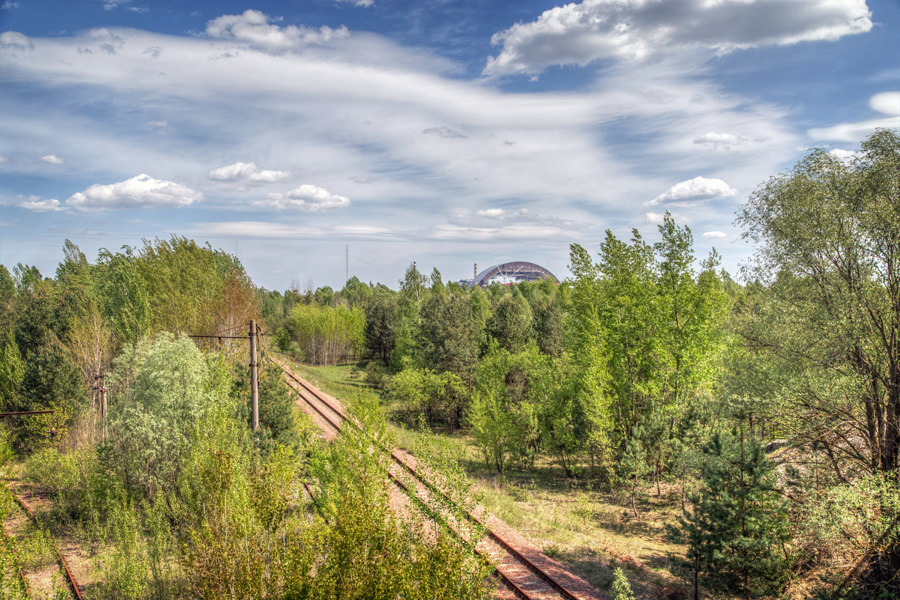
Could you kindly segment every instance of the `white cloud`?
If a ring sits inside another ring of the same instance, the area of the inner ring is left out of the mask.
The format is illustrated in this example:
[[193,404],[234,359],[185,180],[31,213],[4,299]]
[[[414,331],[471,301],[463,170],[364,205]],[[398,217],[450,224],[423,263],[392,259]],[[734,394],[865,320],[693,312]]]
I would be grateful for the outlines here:
[[336,0],[336,2],[341,3],[341,2],[346,3],[352,3],[356,6],[369,7],[374,5],[374,0]]
[[257,201],[252,204],[257,206],[282,210],[290,208],[294,208],[306,211],[317,212],[350,207],[350,202],[349,198],[332,194],[325,189],[314,185],[304,184],[292,190],[286,194],[268,194],[266,200]]
[[859,156],[859,153],[852,151],[841,149],[836,148],[829,151],[829,154],[835,158],[843,162],[850,162]]
[[563,228],[545,223],[535,222],[533,223],[516,223],[511,225],[494,227],[479,227],[449,223],[437,225],[428,229],[426,235],[431,238],[441,240],[478,241],[543,239],[557,237],[566,232]]
[[900,91],[892,91],[890,92],[884,92],[877,94],[871,98],[869,104],[872,109],[883,114],[890,116],[895,116],[900,115]]
[[248,44],[253,48],[274,54],[281,54],[292,51],[298,51],[310,45],[320,45],[350,36],[346,26],[335,29],[325,26],[318,29],[293,26],[281,27],[272,23],[273,19],[260,11],[249,9],[240,15],[224,15],[208,22],[205,33],[212,38],[235,41]]
[[148,127],[155,129],[162,129],[168,127],[168,121],[164,120],[156,120],[154,121],[150,121],[147,123]]
[[488,209],[476,211],[476,215],[492,219],[503,219],[509,217],[524,217],[529,215],[528,210],[523,208],[518,211],[510,211],[498,208],[491,208],[493,209]]
[[0,164],[2,164],[8,161],[7,157],[3,156],[0,156]]
[[83,192],[74,194],[67,201],[67,206],[85,211],[113,209],[160,208],[180,208],[202,200],[202,194],[186,186],[169,181],[157,180],[145,174],[141,174],[125,181],[108,185],[94,184]]
[[503,48],[497,57],[489,57],[484,74],[538,73],[553,65],[584,65],[603,58],[643,58],[655,53],[666,53],[675,49],[706,48],[722,53],[737,49],[771,45],[787,45],[806,41],[835,40],[846,35],[867,32],[872,28],[871,14],[864,0],[807,0],[788,2],[781,0],[686,0],[679,2],[636,0],[586,0],[579,4],[569,4],[547,10],[534,22],[517,24],[493,36],[492,43]]
[[723,149],[728,150],[733,146],[739,145],[748,140],[735,134],[727,133],[708,132],[693,139],[693,144],[704,145],[712,149]]
[[317,226],[313,227],[258,221],[233,221],[229,222],[212,222],[196,224],[195,236],[248,237],[266,239],[276,238],[293,240],[302,239],[325,239],[337,236],[344,238],[364,239],[368,238],[381,239],[393,237],[391,230],[374,225],[358,226],[341,225],[328,228]]
[[29,51],[34,49],[33,43],[26,35],[13,31],[7,31],[0,34],[0,48],[24,50]]
[[828,140],[858,143],[879,128],[896,129],[900,128],[900,92],[891,91],[877,94],[871,97],[869,104],[872,110],[888,116],[883,118],[851,123],[843,123],[831,127],[811,129],[808,133],[813,140]]
[[209,171],[208,176],[209,179],[220,182],[243,183],[261,184],[282,182],[290,178],[291,174],[287,171],[261,170],[252,162],[247,163],[243,162],[239,162],[225,166]]
[[702,238],[726,238],[727,234],[721,231],[709,231],[711,232],[706,232],[702,234]]
[[701,201],[731,197],[736,195],[737,191],[721,179],[709,179],[702,177],[695,178],[678,183],[662,194],[647,204],[654,206],[669,202],[686,202]]
[[11,0],[7,0],[1,5],[0,6],[0,10],[8,10],[12,9],[17,8],[20,6],[20,2],[15,2]]
[[56,199],[42,199],[36,196],[31,196],[26,199],[21,201],[18,206],[34,212],[58,212],[68,210]]
[[879,128],[897,129],[900,128],[900,119],[896,118],[881,119],[852,123],[845,123],[826,128],[818,128],[809,130],[808,135],[814,140],[824,140],[857,143],[861,141]]
[[665,215],[664,213],[648,212],[644,216],[644,223],[654,225],[658,225],[663,223]]
[[130,7],[132,0],[105,0],[104,9],[108,11],[120,7],[120,6],[129,8],[130,10],[134,10],[134,7]]
[[50,164],[63,164],[65,160],[57,156],[50,154],[52,155],[46,155],[41,158],[41,161]]

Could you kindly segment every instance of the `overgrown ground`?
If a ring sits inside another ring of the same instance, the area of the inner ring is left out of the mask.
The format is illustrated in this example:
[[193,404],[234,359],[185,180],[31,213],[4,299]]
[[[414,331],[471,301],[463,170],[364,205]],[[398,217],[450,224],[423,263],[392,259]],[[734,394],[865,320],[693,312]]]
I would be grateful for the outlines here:
[[[639,520],[633,517],[628,490],[597,486],[589,479],[565,478],[561,469],[551,464],[540,464],[528,472],[512,469],[502,478],[488,468],[471,437],[456,433],[436,432],[420,433],[404,425],[396,407],[386,404],[385,409],[394,416],[394,432],[400,446],[413,451],[425,444],[455,455],[482,495],[481,502],[487,509],[529,538],[551,556],[600,590],[610,590],[615,567],[623,567],[638,598],[664,597],[663,589],[672,592],[681,586],[677,562],[685,554],[685,547],[668,540],[665,525],[674,524],[681,510],[679,496],[674,487],[663,484],[659,496],[655,487],[641,490],[638,497]],[[294,366],[296,372],[331,395],[350,402],[358,391],[367,388],[363,364],[331,367]]]

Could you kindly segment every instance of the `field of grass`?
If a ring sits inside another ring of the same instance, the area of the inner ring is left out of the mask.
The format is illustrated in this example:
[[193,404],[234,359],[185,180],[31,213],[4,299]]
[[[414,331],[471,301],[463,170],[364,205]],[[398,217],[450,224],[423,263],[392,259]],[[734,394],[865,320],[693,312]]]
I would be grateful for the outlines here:
[[[667,539],[666,524],[674,524],[680,512],[679,496],[673,488],[663,485],[659,496],[655,487],[642,490],[638,499],[639,520],[633,517],[627,490],[595,485],[591,480],[566,478],[560,468],[550,464],[539,464],[528,472],[512,469],[501,479],[487,467],[472,439],[464,434],[440,432],[418,432],[396,421],[391,429],[397,445],[414,453],[425,445],[454,457],[473,482],[474,488],[485,508],[518,530],[551,556],[601,590],[610,590],[615,567],[623,567],[638,598],[667,597],[661,591],[666,587],[670,593],[680,586],[677,570],[677,559],[684,556],[685,547]],[[313,367],[297,365],[296,372],[331,395],[349,402],[362,390],[367,389],[364,365],[348,365],[333,367]],[[388,415],[397,415],[395,407],[384,405]]]

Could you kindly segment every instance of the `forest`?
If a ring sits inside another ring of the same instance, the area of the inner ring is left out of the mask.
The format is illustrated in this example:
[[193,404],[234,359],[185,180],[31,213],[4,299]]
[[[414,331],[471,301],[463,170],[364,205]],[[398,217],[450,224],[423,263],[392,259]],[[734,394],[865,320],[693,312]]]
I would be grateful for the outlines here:
[[[466,440],[496,481],[551,471],[558,479],[615,491],[631,523],[654,519],[645,498],[668,497],[677,513],[664,534],[683,551],[671,561],[680,584],[655,593],[661,598],[900,598],[900,135],[879,129],[849,161],[817,149],[789,171],[760,184],[736,215],[736,223],[755,252],[738,273],[726,273],[716,252],[697,257],[691,230],[667,214],[649,243],[636,228],[626,240],[607,231],[596,247],[570,246],[569,279],[467,288],[410,265],[393,287],[350,278],[342,288],[268,290],[255,286],[236,257],[178,236],[100,253],[93,262],[68,240],[54,278],[24,264],[0,268],[0,401],[3,412],[54,410],[53,415],[5,417],[0,433],[4,477],[40,488],[52,503],[46,528],[63,527],[101,559],[90,598],[489,598],[488,568],[472,559],[471,547],[446,536],[418,536],[416,526],[392,513],[379,476],[384,468],[359,436],[348,434],[330,445],[319,440],[274,367],[263,366],[260,377],[260,430],[251,432],[246,344],[227,336],[245,334],[251,318],[262,324],[264,350],[313,366],[353,365],[365,374],[349,402],[372,436],[391,438],[393,428]],[[0,555],[2,597],[27,597],[11,575],[26,559],[7,540]],[[312,510],[303,499],[301,485],[315,480],[322,494]],[[8,490],[2,490],[0,515],[14,510]],[[109,412],[100,417],[100,387],[108,391]],[[627,584],[609,589],[616,598],[628,598]],[[222,335],[223,339],[191,339],[190,335]]]

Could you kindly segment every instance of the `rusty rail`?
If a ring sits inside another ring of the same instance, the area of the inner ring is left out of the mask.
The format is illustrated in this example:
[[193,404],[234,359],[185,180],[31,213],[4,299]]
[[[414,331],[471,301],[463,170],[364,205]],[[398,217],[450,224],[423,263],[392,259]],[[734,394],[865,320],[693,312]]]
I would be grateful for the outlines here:
[[[66,574],[68,584],[74,595],[77,600],[83,600],[78,584],[69,567],[67,562],[52,539],[50,542],[57,557],[59,563],[63,568]],[[21,498],[10,490],[14,499],[25,511],[35,524],[39,525],[36,517],[30,508]]]
[[[17,566],[17,573],[23,587],[25,598],[29,598],[31,595],[29,586],[27,580],[21,567]],[[7,544],[12,543],[4,525],[0,524],[0,529]],[[14,545],[10,548],[15,556],[18,554]]]

